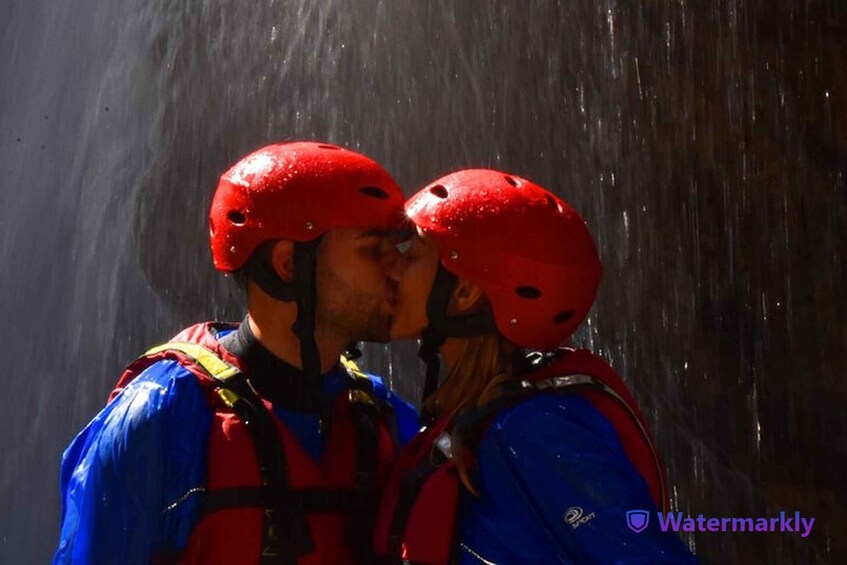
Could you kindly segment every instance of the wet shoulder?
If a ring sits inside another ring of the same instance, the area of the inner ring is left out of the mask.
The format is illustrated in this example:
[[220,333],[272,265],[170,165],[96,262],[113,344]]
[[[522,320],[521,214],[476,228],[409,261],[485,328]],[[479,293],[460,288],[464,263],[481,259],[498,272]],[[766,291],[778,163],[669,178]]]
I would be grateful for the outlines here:
[[208,410],[204,391],[195,376],[175,360],[166,359],[155,362],[125,386],[106,408],[104,412],[107,417],[118,417],[129,423],[152,419],[166,418],[172,414],[185,415],[188,422],[191,414]]
[[483,437],[483,443],[496,443],[512,452],[526,451],[554,451],[558,449],[593,451],[598,449],[611,450],[617,454],[620,450],[616,432],[610,422],[583,396],[576,394],[539,394],[519,402],[501,411],[495,416]]

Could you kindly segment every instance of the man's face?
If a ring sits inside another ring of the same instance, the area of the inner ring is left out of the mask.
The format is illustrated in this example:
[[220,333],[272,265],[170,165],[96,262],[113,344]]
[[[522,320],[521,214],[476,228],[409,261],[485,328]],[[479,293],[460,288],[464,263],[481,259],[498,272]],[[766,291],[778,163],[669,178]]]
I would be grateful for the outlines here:
[[392,269],[400,256],[394,245],[394,234],[386,230],[363,228],[340,228],[326,232],[319,246],[316,269],[317,295],[316,328],[320,331],[331,332],[350,342],[357,341],[388,342],[399,290]]

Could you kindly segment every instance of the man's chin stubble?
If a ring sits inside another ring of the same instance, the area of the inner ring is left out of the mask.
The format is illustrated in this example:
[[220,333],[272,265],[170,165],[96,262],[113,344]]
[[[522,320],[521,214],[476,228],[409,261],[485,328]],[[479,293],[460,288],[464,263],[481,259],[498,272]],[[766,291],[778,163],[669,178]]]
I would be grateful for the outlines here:
[[385,344],[391,342],[391,327],[393,323],[393,317],[374,316],[374,318],[368,326],[368,330],[363,333],[367,336],[359,340],[360,341],[371,342]]

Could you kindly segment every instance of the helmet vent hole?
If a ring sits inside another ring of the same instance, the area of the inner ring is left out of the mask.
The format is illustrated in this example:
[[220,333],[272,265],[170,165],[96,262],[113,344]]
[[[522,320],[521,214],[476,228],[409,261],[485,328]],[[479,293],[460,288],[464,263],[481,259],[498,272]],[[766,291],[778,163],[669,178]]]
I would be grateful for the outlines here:
[[241,212],[236,210],[231,210],[233,211],[228,212],[227,217],[230,222],[235,225],[240,226],[246,224],[246,219],[245,215]]
[[435,185],[429,189],[432,194],[439,198],[443,199],[448,197],[448,192],[446,188],[442,185]]
[[556,208],[557,212],[561,214],[563,211],[561,205],[553,196],[547,194],[546,198],[549,205],[555,208]]
[[575,314],[574,310],[569,310],[560,312],[553,317],[553,324],[562,324],[566,322],[572,318]]
[[322,149],[333,150],[340,150],[340,148],[336,146],[325,144],[321,144],[317,146]]
[[537,287],[524,285],[517,287],[515,291],[517,295],[522,298],[529,299],[538,299],[542,295],[541,291]]
[[372,186],[367,186],[359,189],[360,192],[364,195],[382,200],[388,200],[389,196],[387,192],[380,188]]
[[510,176],[506,176],[504,177],[507,183],[514,187],[518,187],[518,184],[517,180]]

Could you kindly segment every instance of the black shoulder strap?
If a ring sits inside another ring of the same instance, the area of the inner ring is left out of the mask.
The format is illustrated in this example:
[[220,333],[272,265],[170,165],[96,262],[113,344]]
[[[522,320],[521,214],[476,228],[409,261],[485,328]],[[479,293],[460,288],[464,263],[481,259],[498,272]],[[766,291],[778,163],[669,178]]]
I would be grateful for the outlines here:
[[243,422],[253,444],[257,459],[262,485],[267,492],[278,493],[282,500],[293,503],[284,506],[272,505],[266,507],[263,524],[261,564],[278,563],[294,565],[298,556],[314,551],[314,543],[299,500],[291,496],[286,457],[278,435],[273,417],[253,390],[243,373],[208,349],[193,343],[171,342],[150,350],[146,355],[152,355],[172,351],[177,358],[188,357],[206,372],[218,385],[215,391],[224,403],[236,413]]
[[355,487],[353,499],[353,511],[348,532],[348,540],[360,564],[369,564],[374,562],[372,539],[378,501],[376,486],[379,440],[379,428],[382,416],[379,404],[373,393],[373,385],[369,378],[351,361],[342,358],[344,366],[352,378],[349,391],[350,410],[356,442],[355,451]]
[[228,392],[229,405],[242,420],[254,446],[262,484],[266,491],[279,497],[280,504],[266,505],[263,529],[261,563],[295,564],[298,556],[314,551],[314,542],[306,520],[303,498],[292,496],[286,458],[278,435],[273,417],[249,385],[242,373],[240,379],[228,382],[221,387]]

